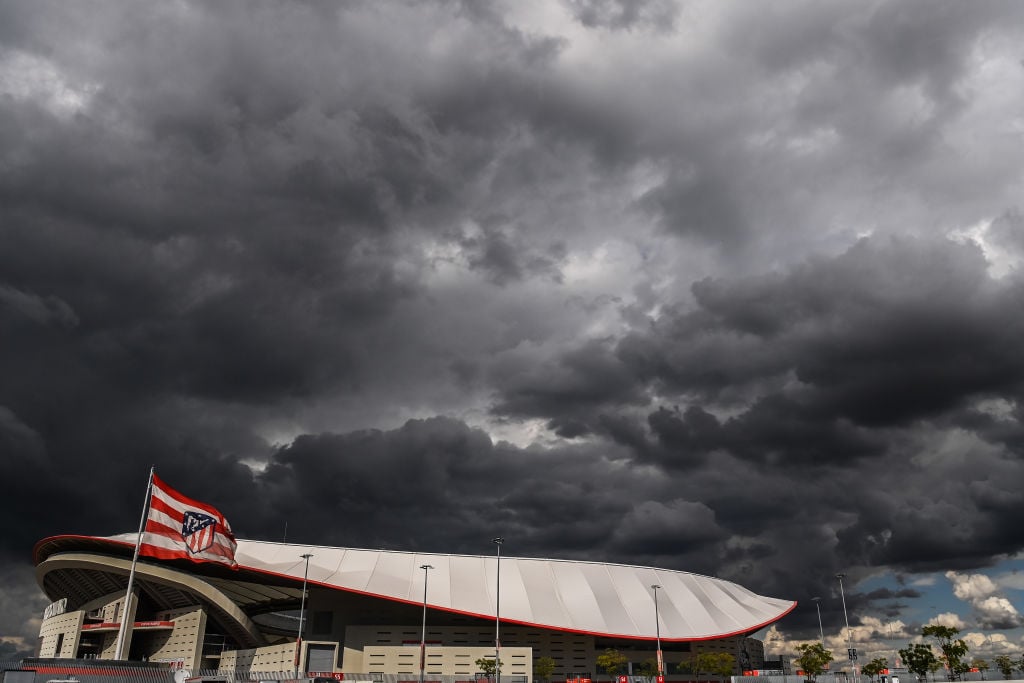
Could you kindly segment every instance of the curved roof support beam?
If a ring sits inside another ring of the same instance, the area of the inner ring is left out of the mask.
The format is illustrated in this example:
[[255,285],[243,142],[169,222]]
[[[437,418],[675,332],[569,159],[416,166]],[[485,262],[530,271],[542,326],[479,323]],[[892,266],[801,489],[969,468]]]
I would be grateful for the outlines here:
[[[235,603],[200,577],[191,575],[163,566],[139,563],[136,568],[136,580],[169,587],[195,596],[197,601],[213,609],[221,618],[226,628],[230,628],[233,636],[239,640],[242,647],[258,647],[266,644],[257,626]],[[131,560],[96,553],[80,552],[66,552],[52,555],[37,565],[35,570],[37,582],[42,587],[46,576],[52,572],[72,570],[120,574],[127,578],[131,567]],[[97,599],[103,596],[89,596]]]

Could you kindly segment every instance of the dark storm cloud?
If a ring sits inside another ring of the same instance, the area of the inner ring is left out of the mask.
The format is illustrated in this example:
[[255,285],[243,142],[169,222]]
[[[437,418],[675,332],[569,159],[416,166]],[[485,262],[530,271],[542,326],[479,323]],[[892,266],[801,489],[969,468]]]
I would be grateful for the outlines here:
[[[1017,488],[1024,475],[1019,466],[1015,421],[1000,431],[977,416],[978,401],[998,399],[1015,404],[1020,400],[1022,367],[1016,343],[1021,331],[1005,314],[1021,296],[1018,281],[993,281],[978,248],[948,241],[864,240],[834,258],[817,258],[784,272],[748,279],[703,280],[694,285],[696,311],[662,316],[649,330],[633,332],[618,344],[616,355],[625,387],[635,392],[639,381],[684,404],[684,408],[661,407],[649,414],[646,431],[641,423],[618,420],[588,421],[644,461],[678,472],[681,490],[693,492],[716,516],[715,522],[737,537],[772,538],[781,549],[797,538],[820,537],[821,547],[832,546],[841,564],[890,565],[922,570],[946,564],[981,567],[1000,554],[1015,552],[1024,542],[1013,521],[1021,514]],[[565,394],[555,373],[517,374],[518,387],[504,389],[496,408],[556,420],[575,404],[614,413],[614,397],[625,395],[620,387],[609,395],[597,385],[575,384],[575,394]],[[706,485],[713,471],[728,471],[734,475],[718,489]],[[745,562],[742,552],[730,569],[738,570]],[[798,583],[785,581],[783,590],[797,591]],[[882,478],[863,475],[880,466]],[[617,367],[603,354],[601,367]],[[759,502],[742,512],[751,496]],[[789,474],[802,483],[793,488]]]
[[879,588],[864,594],[864,599],[873,601],[890,600],[906,598],[916,598],[921,597],[922,593],[916,589],[908,588],[904,588],[896,590],[885,588]]
[[303,436],[273,455],[269,467],[256,477],[256,508],[242,496],[221,508],[228,515],[232,506],[240,507],[237,517],[248,521],[247,534],[275,538],[287,520],[289,540],[367,547],[394,547],[443,552],[483,553],[487,539],[497,533],[514,540],[518,555],[543,555],[558,547],[558,556],[615,559],[638,563],[650,558],[712,574],[717,545],[727,537],[709,506],[680,497],[673,482],[630,467],[622,449],[573,447],[521,449],[506,443],[493,443],[485,432],[447,418],[409,422],[397,430]]
[[[55,533],[121,533],[134,526],[147,470],[226,513],[242,537],[303,542],[485,553],[495,532],[507,536],[511,552],[659,565],[728,577],[764,594],[803,600],[821,594],[826,617],[839,614],[830,576],[841,569],[978,567],[1021,549],[1021,416],[1020,279],[993,279],[981,248],[942,240],[950,227],[988,225],[988,245],[1010,264],[1022,249],[1011,109],[983,77],[979,61],[1021,44],[1011,28],[1018,7],[880,4],[870,14],[844,3],[695,6],[660,1],[568,0],[543,12],[528,3],[184,3],[136,10],[122,5],[0,2],[0,477],[14,519],[1,538],[3,629],[33,639],[40,600],[21,601],[33,542]],[[850,588],[851,611],[914,595],[860,595]],[[792,618],[797,632],[816,626],[806,609]]]
[[606,342],[594,341],[561,357],[555,361],[536,365],[533,359],[527,358],[495,368],[493,383],[500,388],[500,399],[493,409],[499,415],[538,416],[546,417],[554,429],[569,429],[573,425],[580,425],[579,430],[587,431],[599,415],[603,406],[615,406],[631,402],[645,405],[648,400],[628,368],[616,357]]
[[565,256],[565,247],[561,244],[554,244],[544,251],[536,252],[520,243],[514,230],[509,235],[498,229],[492,229],[478,237],[462,237],[459,241],[460,246],[465,250],[471,269],[478,269],[486,274],[487,279],[498,285],[503,285],[510,282],[522,280],[529,276],[542,276],[558,282],[562,279],[559,267]]
[[[1014,394],[1019,388],[1024,367],[1012,341],[1019,332],[1015,321],[1006,319],[1007,306],[1020,295],[1018,286],[997,286],[988,279],[985,261],[977,247],[949,243],[915,244],[902,241],[864,240],[836,259],[809,263],[787,274],[736,281],[706,280],[693,286],[700,311],[657,321],[654,335],[633,334],[621,343],[621,358],[665,389],[713,401],[732,399],[732,393],[746,386],[752,393],[773,382],[779,387],[791,378],[799,382],[787,394],[810,411],[815,419],[845,419],[856,425],[883,426],[936,416],[958,407],[970,396]],[[731,359],[749,347],[756,351],[755,361],[741,357],[738,368]]]
[[655,29],[666,30],[671,29],[679,10],[677,6],[664,0],[566,0],[566,5],[583,25],[592,28],[628,29],[638,26],[644,26]]

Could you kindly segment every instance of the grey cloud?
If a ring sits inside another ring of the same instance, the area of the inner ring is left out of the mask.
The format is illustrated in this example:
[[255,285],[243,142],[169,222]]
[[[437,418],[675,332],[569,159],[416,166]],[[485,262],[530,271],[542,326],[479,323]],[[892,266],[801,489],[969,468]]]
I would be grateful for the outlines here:
[[565,3],[580,23],[590,28],[597,27],[615,29],[624,29],[645,28],[666,31],[672,28],[680,9],[675,4],[662,0],[565,0]]
[[1014,208],[997,217],[992,223],[988,231],[995,242],[1017,256],[1024,255],[1024,218],[1018,209]]
[[[151,462],[167,481],[222,508],[243,536],[301,541],[477,553],[498,530],[514,553],[650,563],[732,578],[762,593],[799,599],[822,594],[826,616],[838,614],[828,579],[839,566],[858,576],[881,570],[982,567],[1019,550],[1021,420],[1020,277],[994,279],[981,250],[942,237],[999,215],[986,237],[1014,252],[1020,163],[1006,137],[1016,89],[994,98],[978,66],[1017,62],[1017,7],[883,4],[869,12],[847,3],[709,4],[572,0],[539,19],[519,3],[184,3],[137,10],[114,3],[0,3],[0,375],[0,463],[10,511],[37,509],[41,481],[77,515],[47,507],[4,531],[0,552],[12,572],[23,572],[33,542],[52,533],[123,533],[137,516],[135,496],[94,496],[81,482],[116,492],[138,489]],[[35,638],[35,599],[5,615],[0,630]],[[882,598],[850,593],[852,616],[876,607]],[[817,624],[803,611],[784,628],[809,633]]]
[[893,590],[885,588],[879,588],[864,594],[864,599],[874,601],[913,598],[921,597],[922,593],[915,589],[909,588],[905,588],[897,590]]
[[553,426],[579,434],[592,430],[603,406],[616,406],[625,403],[645,404],[647,400],[629,369],[616,358],[606,342],[595,341],[563,355],[555,361],[544,361],[538,364],[528,355],[505,363],[494,371],[494,384],[499,390],[499,399],[491,410],[500,415],[540,416],[550,419]]
[[665,182],[640,198],[639,205],[659,218],[662,225],[669,232],[698,237],[711,243],[733,245],[748,237],[750,222],[743,214],[743,203],[736,200],[736,196],[742,192],[740,185],[725,173],[713,168],[709,159],[698,167],[676,170]]
[[75,327],[79,322],[78,318],[67,303],[55,297],[44,297],[20,291],[11,287],[0,287],[0,304],[4,304],[28,318],[40,324],[55,324],[65,327]]
[[487,279],[500,286],[532,276],[544,277],[555,282],[562,282],[560,267],[565,257],[565,247],[561,244],[554,244],[542,251],[534,250],[523,244],[517,230],[489,229],[479,236],[464,236],[458,241],[468,257],[468,263],[471,269],[478,269],[486,273]]
[[[700,282],[695,287],[697,311],[676,315],[671,311],[648,330],[634,332],[618,343],[617,358],[641,381],[690,405],[684,409],[658,409],[650,414],[647,425],[622,418],[602,418],[600,431],[631,451],[639,462],[651,462],[701,480],[726,459],[738,458],[755,468],[796,473],[807,482],[800,499],[776,490],[777,510],[804,511],[799,534],[828,517],[826,508],[851,512],[857,521],[835,529],[839,555],[854,564],[900,566],[920,571],[946,563],[978,567],[1003,548],[1017,548],[1022,539],[1006,522],[1017,518],[1015,484],[1023,475],[1001,449],[1019,447],[1015,421],[1003,421],[1005,428],[976,431],[980,438],[1003,437],[992,442],[948,442],[949,456],[934,463],[924,456],[936,441],[915,433],[922,421],[933,421],[937,430],[989,426],[970,409],[974,401],[999,396],[1015,404],[1020,390],[1019,356],[1013,351],[1014,327],[1003,319],[1004,302],[1018,295],[1015,281],[993,281],[977,248],[946,242],[865,240],[835,258],[814,260],[783,273],[746,280]],[[540,399],[558,386],[557,376],[547,371],[535,376],[530,394],[503,390],[506,403],[515,396],[521,411],[555,420],[571,405],[585,406],[595,399],[610,413],[622,390],[604,396],[587,385],[549,405]],[[726,485],[727,500],[703,495],[722,527],[750,535],[765,533],[765,518],[753,523],[755,511],[745,515],[741,483],[751,484],[744,475]],[[753,339],[749,346],[770,363],[733,362],[728,353],[694,355],[694,350],[727,348],[735,338]],[[884,464],[888,483],[855,483],[864,460]],[[743,387],[748,403],[737,403],[737,387]],[[964,349],[988,349],[983,353],[963,358]],[[957,519],[952,529],[935,521]]]
[[21,456],[33,461],[45,457],[45,444],[38,433],[20,420],[10,409],[0,405],[0,438],[5,444],[4,450],[12,457]]
[[[1021,376],[1021,364],[1010,343],[1014,326],[1006,327],[1001,311],[1004,298],[1014,296],[1015,285],[998,291],[988,279],[985,262],[978,250],[966,245],[861,242],[836,260],[821,261],[797,268],[786,277],[772,276],[737,282],[702,281],[693,287],[703,315],[658,321],[666,336],[636,334],[624,340],[620,352],[624,359],[670,389],[714,398],[720,388],[734,391],[740,382],[756,389],[758,383],[790,372],[801,383],[790,394],[812,402],[816,413],[865,425],[896,423],[957,408],[966,396],[1013,391]],[[747,376],[739,375],[727,354],[695,356],[694,350],[726,348],[745,338],[756,340],[756,353],[766,359]],[[721,340],[721,344],[673,345],[673,340],[699,335],[706,339]],[[981,347],[986,352],[964,356],[961,350]],[[702,377],[720,378],[702,387]]]
[[691,552],[726,538],[726,532],[717,525],[713,511],[702,503],[678,500],[664,502],[646,501],[634,506],[615,528],[612,535],[612,548],[626,554],[638,552],[648,555],[670,555],[678,552],[682,548],[688,548]]

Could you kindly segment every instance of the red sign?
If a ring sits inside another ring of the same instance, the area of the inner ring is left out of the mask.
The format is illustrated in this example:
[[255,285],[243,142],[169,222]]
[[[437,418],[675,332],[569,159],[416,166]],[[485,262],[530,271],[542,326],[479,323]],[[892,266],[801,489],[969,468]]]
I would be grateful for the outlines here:
[[344,676],[343,672],[308,672],[307,676],[311,678],[333,678],[339,681],[344,680]]
[[[133,623],[133,628],[173,628],[175,622],[171,621],[138,621]],[[120,622],[104,622],[100,623],[82,624],[82,630],[111,629],[120,628]]]

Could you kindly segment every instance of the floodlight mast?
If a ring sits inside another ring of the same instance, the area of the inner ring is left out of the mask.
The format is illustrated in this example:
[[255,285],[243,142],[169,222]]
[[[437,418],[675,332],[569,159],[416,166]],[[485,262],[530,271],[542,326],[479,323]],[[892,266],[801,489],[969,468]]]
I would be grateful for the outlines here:
[[501,547],[504,541],[504,537],[496,537],[491,541],[496,544],[497,548],[496,585],[496,596],[495,611],[496,615],[495,634],[495,683],[500,683],[500,571]]
[[658,675],[663,677],[664,673],[663,655],[660,640],[660,623],[658,605],[658,590],[663,586],[656,584],[651,585],[654,595],[655,616],[656,636],[656,656]]
[[838,573],[835,575],[839,582],[845,622],[847,631],[848,651],[851,663],[852,670],[855,678],[859,677],[857,664],[853,650],[852,639],[852,633],[850,629],[848,617],[845,602],[845,597],[842,579],[847,575],[844,573]]
[[819,624],[819,630],[821,643],[823,648],[825,647],[825,643],[823,633],[823,629],[820,609],[820,605],[821,597],[816,596],[812,598],[816,605]]
[[423,605],[420,652],[420,674],[419,683],[424,683],[425,667],[425,636],[427,604],[427,588],[428,574],[429,570],[435,568],[427,563],[419,567],[424,570],[424,582]]
[[295,677],[298,678],[301,655],[301,649],[302,639],[304,631],[305,608],[308,580],[309,559],[313,556],[310,552],[299,556],[305,560],[305,570],[304,574],[302,596],[300,606],[300,612],[298,632],[296,642],[296,649],[294,665],[295,667]]

